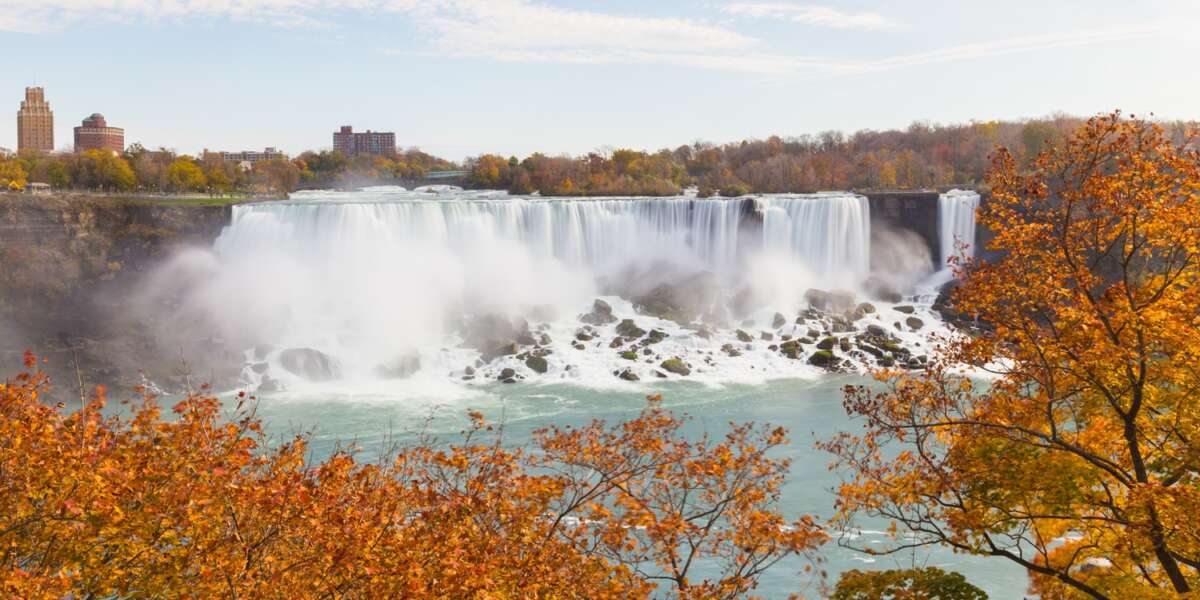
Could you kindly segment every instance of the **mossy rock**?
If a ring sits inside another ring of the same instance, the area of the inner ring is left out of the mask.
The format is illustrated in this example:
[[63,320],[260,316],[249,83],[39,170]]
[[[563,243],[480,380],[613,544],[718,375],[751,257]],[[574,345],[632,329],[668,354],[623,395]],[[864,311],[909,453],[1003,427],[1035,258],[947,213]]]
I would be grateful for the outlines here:
[[807,362],[812,365],[827,368],[834,366],[836,362],[836,358],[833,352],[828,350],[819,350],[811,354]]
[[659,366],[665,371],[682,376],[686,376],[690,375],[690,369],[681,358],[672,358],[663,361]]
[[620,357],[626,360],[635,361],[638,357],[636,350],[627,350],[620,353]]
[[532,370],[540,374],[545,374],[548,369],[548,363],[545,358],[538,356],[531,356],[525,361],[525,365]]

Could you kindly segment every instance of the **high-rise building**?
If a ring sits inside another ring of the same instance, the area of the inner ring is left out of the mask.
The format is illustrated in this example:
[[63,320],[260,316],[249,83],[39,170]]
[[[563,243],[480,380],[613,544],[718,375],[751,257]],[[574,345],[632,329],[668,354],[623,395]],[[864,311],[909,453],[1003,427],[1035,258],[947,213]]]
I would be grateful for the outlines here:
[[51,152],[54,148],[53,121],[53,114],[48,103],[45,101],[43,87],[26,87],[25,92],[25,98],[17,114],[18,132],[18,151],[31,150],[42,152]]
[[123,128],[109,127],[103,115],[95,113],[82,121],[82,125],[74,128],[74,134],[75,152],[79,153],[94,149],[110,150],[117,153],[124,152],[124,133]]
[[396,154],[395,134],[391,132],[373,132],[369,130],[365,132],[354,132],[351,126],[342,126],[339,131],[333,134],[333,149],[348,157],[360,155],[375,155],[392,157]]

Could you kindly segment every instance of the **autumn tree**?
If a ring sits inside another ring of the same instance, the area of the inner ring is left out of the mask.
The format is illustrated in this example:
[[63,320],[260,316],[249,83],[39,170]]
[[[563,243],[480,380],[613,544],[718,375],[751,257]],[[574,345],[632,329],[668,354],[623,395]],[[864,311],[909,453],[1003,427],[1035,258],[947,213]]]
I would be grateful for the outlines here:
[[[787,461],[770,457],[784,441],[781,429],[735,425],[724,438],[689,440],[680,432],[681,419],[653,401],[631,421],[542,430],[528,447],[510,445],[501,428],[474,412],[457,442],[424,437],[386,451],[382,459],[361,463],[352,448],[343,448],[322,461],[312,463],[305,436],[275,441],[266,438],[247,397],[225,408],[216,398],[197,393],[176,404],[168,418],[150,396],[121,409],[106,408],[103,392],[71,411],[45,402],[46,376],[28,371],[0,384],[0,591],[12,598],[151,598],[174,597],[317,598],[646,598],[658,590],[679,598],[731,598],[753,589],[761,572],[785,557],[811,552],[825,536],[809,518],[786,523],[775,506]],[[709,578],[694,572],[701,560],[711,567]]]
[[[1030,573],[1032,591],[1042,598],[1161,598],[1194,591],[1200,583],[1200,404],[1196,400],[1200,368],[1200,156],[1169,140],[1159,126],[1115,114],[1091,119],[1072,136],[1038,157],[1027,171],[1008,150],[997,151],[989,181],[993,192],[979,218],[995,236],[988,247],[1002,257],[991,263],[970,262],[957,268],[966,281],[952,296],[957,308],[987,324],[977,336],[946,341],[943,356],[919,374],[879,373],[883,386],[848,388],[845,408],[865,421],[865,434],[839,436],[826,444],[849,477],[839,491],[838,527],[850,528],[859,514],[883,516],[902,529],[890,551],[933,544],[1014,562]],[[958,364],[993,374],[981,383],[959,375]]]
[[175,159],[166,169],[165,178],[169,189],[176,192],[203,191],[207,185],[207,180],[202,169],[191,157],[182,156]]

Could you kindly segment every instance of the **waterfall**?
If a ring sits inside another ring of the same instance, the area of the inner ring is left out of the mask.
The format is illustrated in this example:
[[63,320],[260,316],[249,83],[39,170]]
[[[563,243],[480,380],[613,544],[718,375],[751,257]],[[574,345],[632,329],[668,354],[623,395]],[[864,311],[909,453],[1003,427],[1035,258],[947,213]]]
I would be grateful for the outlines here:
[[[957,255],[967,258],[974,257],[976,238],[976,212],[979,206],[980,196],[977,192],[957,189],[939,195],[939,235],[941,268],[946,268],[951,257]],[[960,243],[966,246],[961,252],[957,247]]]

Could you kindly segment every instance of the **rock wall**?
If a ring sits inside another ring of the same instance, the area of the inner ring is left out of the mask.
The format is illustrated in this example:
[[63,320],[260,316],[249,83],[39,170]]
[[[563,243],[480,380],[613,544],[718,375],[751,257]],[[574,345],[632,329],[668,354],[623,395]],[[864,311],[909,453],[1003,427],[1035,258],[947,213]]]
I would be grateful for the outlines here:
[[[12,373],[19,365],[19,354],[28,348],[49,360],[48,369],[61,383],[66,373],[74,384],[74,357],[78,355],[86,382],[113,385],[137,384],[140,380],[138,359],[160,351],[135,334],[137,315],[121,311],[140,278],[176,248],[188,244],[209,246],[231,219],[230,205],[200,201],[178,202],[63,194],[46,196],[0,193],[0,374]],[[118,352],[130,352],[128,357],[116,358]]]
[[919,235],[927,244],[934,262],[940,257],[939,224],[939,192],[880,192],[878,193],[866,193],[870,207],[872,230],[877,231],[882,227],[912,231]]

